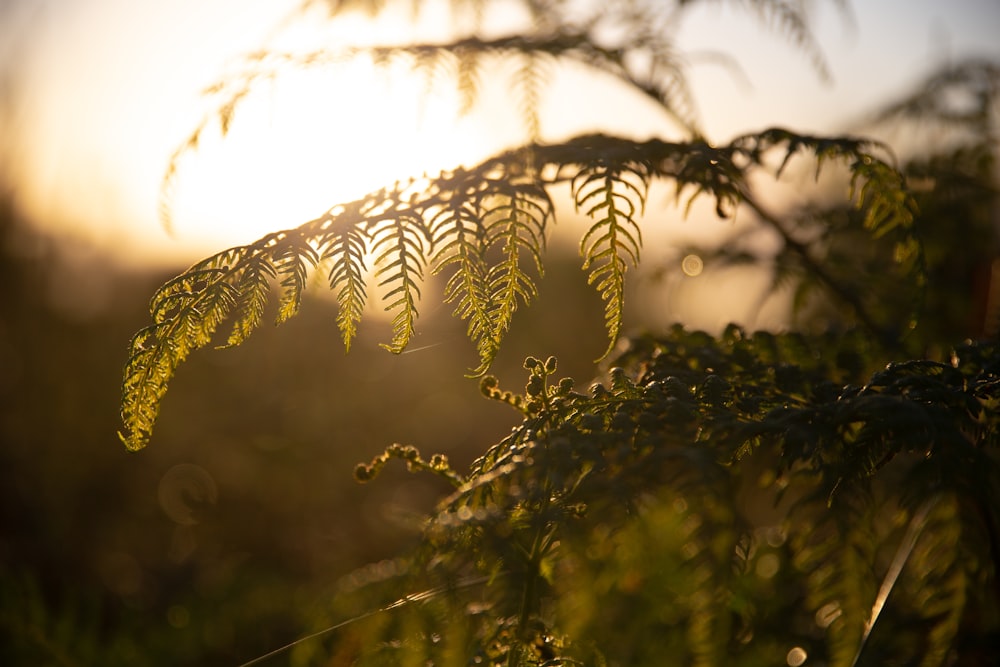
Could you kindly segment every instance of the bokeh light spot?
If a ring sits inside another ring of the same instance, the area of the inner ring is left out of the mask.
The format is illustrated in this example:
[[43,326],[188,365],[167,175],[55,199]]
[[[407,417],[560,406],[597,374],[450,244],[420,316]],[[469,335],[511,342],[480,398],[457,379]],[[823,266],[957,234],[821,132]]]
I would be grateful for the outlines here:
[[700,256],[693,254],[688,254],[682,260],[681,265],[683,272],[690,277],[696,277],[701,274],[704,268],[704,262]]
[[800,647],[793,647],[788,653],[786,657],[786,661],[789,667],[798,667],[804,663],[808,657],[806,651]]
[[834,621],[841,616],[842,611],[838,602],[834,601],[823,606],[815,613],[815,621],[818,627],[825,629]]
[[761,578],[770,579],[776,575],[780,567],[780,561],[777,555],[772,553],[768,553],[761,556],[758,560],[756,566],[756,572]]
[[182,605],[171,605],[168,609],[166,614],[168,623],[174,628],[181,629],[187,626],[190,621],[190,613],[186,607]]
[[198,523],[201,512],[209,505],[214,505],[217,499],[217,488],[214,478],[203,468],[193,464],[177,464],[164,474],[160,481],[158,492],[158,497],[161,508],[170,519],[181,525],[193,525]]

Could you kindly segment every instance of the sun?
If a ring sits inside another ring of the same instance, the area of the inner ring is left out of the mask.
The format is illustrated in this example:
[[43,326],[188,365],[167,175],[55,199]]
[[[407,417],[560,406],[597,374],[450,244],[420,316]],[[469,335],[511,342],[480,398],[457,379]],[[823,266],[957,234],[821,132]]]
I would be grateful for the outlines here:
[[483,158],[487,149],[480,124],[461,111],[460,95],[454,87],[434,85],[409,64],[377,65],[364,57],[322,70],[292,70],[256,88],[240,103],[227,133],[201,140],[197,149],[182,156],[168,202],[173,235],[180,240],[223,246],[248,243],[268,232],[297,226],[334,206],[399,181],[452,168]]
[[[481,103],[466,115],[456,81],[430,77],[404,59],[378,65],[364,55],[316,66],[287,66],[256,82],[237,107],[226,133],[213,121],[200,132],[197,147],[182,154],[166,200],[171,222],[169,230],[158,222],[159,184],[172,155],[204,117],[211,119],[219,101],[198,92],[251,60],[242,54],[265,51],[274,54],[340,53],[349,48],[407,42],[420,29],[420,40],[447,41],[448,21],[431,13],[418,25],[408,13],[385,10],[377,19],[351,12],[332,20],[318,8],[306,13],[295,0],[271,1],[206,0],[206,14],[194,21],[183,7],[159,6],[157,11],[121,0],[101,0],[98,12],[80,11],[33,33],[33,47],[18,88],[16,128],[0,138],[0,169],[9,169],[26,216],[40,229],[74,247],[85,243],[124,265],[178,266],[232,246],[252,242],[268,232],[300,225],[337,205],[402,180],[478,162],[511,142],[512,132],[500,133]],[[66,63],[66,49],[78,54],[77,61]],[[279,18],[294,5],[289,21]]]

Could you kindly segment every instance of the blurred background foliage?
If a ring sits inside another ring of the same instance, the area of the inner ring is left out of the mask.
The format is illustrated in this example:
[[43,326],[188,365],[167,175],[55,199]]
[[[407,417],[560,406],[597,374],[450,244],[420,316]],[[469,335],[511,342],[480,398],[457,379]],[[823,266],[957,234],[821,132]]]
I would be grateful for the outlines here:
[[[117,441],[120,372],[129,336],[145,319],[149,295],[171,272],[116,271],[101,257],[30,230],[9,207],[4,210],[0,352],[2,510],[0,652],[12,651],[10,664],[234,664],[286,641],[302,627],[302,616],[323,589],[364,563],[389,557],[416,535],[415,516],[431,508],[443,487],[402,473],[387,483],[363,488],[351,482],[351,469],[391,442],[419,442],[466,465],[484,441],[513,427],[519,416],[476,396],[475,382],[464,378],[474,351],[446,308],[439,318],[429,305],[413,352],[394,357],[377,346],[386,334],[375,321],[346,356],[339,342],[332,302],[315,297],[300,316],[279,329],[266,327],[240,348],[194,355],[167,397],[156,446],[132,456]],[[593,373],[592,356],[604,346],[600,304],[579,277],[578,259],[565,248],[539,287],[561,297],[527,312],[504,353],[513,380],[529,347],[549,347],[576,350],[575,370],[583,378]],[[97,284],[70,298],[62,290]]]
[[[120,371],[127,339],[145,321],[148,296],[180,267],[152,272],[121,269],[73,239],[50,237],[28,225],[8,193],[0,209],[0,640],[0,663],[16,665],[235,665],[285,644],[329,612],[332,593],[357,589],[361,580],[384,578],[394,554],[417,538],[417,520],[449,488],[440,481],[387,468],[378,484],[361,487],[348,481],[354,465],[397,441],[448,454],[458,471],[520,421],[518,414],[478,397],[464,374],[473,355],[462,328],[430,293],[411,353],[392,357],[376,347],[386,337],[378,322],[365,324],[356,348],[346,357],[338,345],[333,304],[315,296],[303,313],[280,329],[264,328],[240,348],[196,354],[179,374],[164,405],[155,447],[129,454],[117,442]],[[919,228],[926,244],[929,283],[922,321],[902,348],[872,355],[881,362],[896,354],[946,359],[952,346],[966,338],[994,337],[997,332],[997,119],[998,63],[978,62],[944,70],[914,95],[888,108],[867,128],[906,133],[909,152],[901,157],[920,204]],[[774,245],[748,234],[716,248],[691,245],[633,284],[630,330],[661,329],[685,316],[666,304],[707,299],[704,284],[730,290],[734,267],[762,266],[787,323],[824,330],[837,321],[839,311],[821,298],[803,298],[794,316],[785,308],[808,276]],[[522,359],[528,354],[558,353],[561,373],[585,381],[596,373],[591,359],[604,348],[600,303],[581,277],[576,251],[556,243],[550,248],[539,300],[516,324],[494,371],[506,387],[523,383]],[[858,269],[858,245],[824,236],[847,211],[825,210],[801,215],[803,236],[849,270]],[[644,542],[669,539],[668,532],[617,535],[618,559],[627,566]],[[779,540],[756,555],[756,569],[770,554],[783,559]],[[705,264],[695,277],[681,269],[689,255]],[[960,101],[959,112],[940,112],[943,99]],[[780,581],[767,579],[768,595],[781,595]],[[959,87],[934,87],[944,79]]]

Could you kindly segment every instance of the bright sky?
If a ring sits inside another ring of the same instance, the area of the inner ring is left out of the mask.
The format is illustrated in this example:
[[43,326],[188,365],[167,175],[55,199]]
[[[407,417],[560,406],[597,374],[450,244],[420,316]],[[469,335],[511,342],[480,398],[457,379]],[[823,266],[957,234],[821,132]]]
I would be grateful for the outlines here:
[[[208,131],[199,151],[184,158],[174,192],[174,237],[167,235],[157,219],[160,181],[171,154],[212,106],[200,91],[234,68],[239,56],[264,46],[299,45],[324,38],[373,37],[358,21],[334,33],[319,31],[315,22],[286,21],[299,0],[10,0],[0,12],[0,57],[10,63],[14,78],[0,103],[0,119],[10,126],[0,136],[0,175],[11,178],[20,203],[40,226],[60,235],[86,238],[127,262],[190,261],[227,246],[254,240],[265,231],[297,225],[335,204],[401,178],[478,159],[518,139],[519,118],[500,114],[457,116],[457,96],[445,85],[425,99],[425,82],[382,76],[362,64],[335,71],[319,69],[284,77],[258,88],[239,111],[225,140]],[[725,52],[739,63],[747,82],[692,54],[692,84],[708,136],[722,142],[740,132],[781,124],[805,131],[831,131],[902,91],[942,59],[972,54],[1000,54],[1000,3],[995,0],[857,0],[853,25],[825,3],[817,3],[814,30],[834,75],[831,83],[820,82],[799,51],[743,14],[713,5],[689,16],[680,45],[686,53]],[[544,106],[563,120],[568,112],[576,124],[564,126],[542,119],[554,136],[593,129],[591,124],[614,114],[621,122],[603,129],[651,133],[658,129],[639,99],[602,89],[603,105],[582,102],[570,94],[577,78],[553,80]],[[398,18],[389,29],[399,34],[406,22]]]

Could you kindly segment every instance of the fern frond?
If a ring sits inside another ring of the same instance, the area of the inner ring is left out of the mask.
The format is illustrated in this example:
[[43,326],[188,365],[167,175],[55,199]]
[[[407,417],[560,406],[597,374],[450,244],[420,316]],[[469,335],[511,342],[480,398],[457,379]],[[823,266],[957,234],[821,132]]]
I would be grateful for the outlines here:
[[780,176],[793,157],[800,152],[808,153],[815,160],[817,177],[826,162],[835,160],[848,169],[850,176],[849,197],[862,215],[862,229],[876,242],[891,234],[893,245],[890,260],[915,288],[912,306],[901,330],[896,330],[897,323],[887,323],[884,327],[858,292],[849,288],[849,282],[836,276],[814,257],[810,245],[797,240],[782,222],[762,209],[755,201],[747,201],[760,218],[781,236],[790,255],[797,256],[805,271],[838,300],[848,306],[862,323],[886,343],[891,344],[904,332],[914,327],[921,309],[926,276],[923,247],[914,227],[915,201],[907,188],[903,175],[891,163],[891,153],[885,145],[878,142],[850,137],[817,137],[799,134],[780,128],[771,128],[762,132],[736,139],[731,145],[735,154],[755,165],[763,165],[763,154],[773,150],[785,151],[775,175]]
[[878,238],[897,228],[907,232],[911,232],[916,205],[908,191],[902,173],[882,156],[893,157],[889,147],[877,141],[847,137],[819,137],[797,134],[781,128],[771,128],[760,133],[739,138],[731,144],[735,149],[759,164],[763,152],[782,146],[785,153],[775,175],[779,177],[792,158],[801,150],[811,153],[815,159],[817,177],[825,162],[832,160],[840,161],[850,170],[850,182],[849,197],[856,202],[857,207],[865,212],[865,227]]
[[541,255],[545,244],[546,223],[553,215],[553,204],[544,188],[535,183],[523,185],[510,184],[497,196],[499,202],[483,214],[487,227],[487,245],[489,249],[499,247],[502,260],[488,268],[487,280],[493,311],[490,317],[495,337],[500,340],[508,329],[514,313],[517,309],[519,301],[527,305],[538,293],[533,279],[522,266],[524,256],[540,277],[544,273]]
[[[487,39],[474,36],[443,43],[418,43],[394,46],[346,49],[337,60],[345,60],[361,56],[369,57],[376,65],[383,65],[407,58],[415,72],[434,79],[450,58],[457,61],[458,69],[455,75],[463,96],[462,109],[470,108],[478,90],[475,78],[468,75],[478,70],[484,60],[492,56],[509,59],[520,63],[512,82],[523,94],[521,105],[529,135],[536,138],[537,109],[542,85],[538,64],[546,59],[575,63],[588,69],[612,76],[626,86],[655,101],[665,114],[691,136],[699,135],[695,118],[693,98],[689,89],[681,61],[669,49],[657,48],[652,67],[646,72],[636,71],[632,61],[644,62],[646,57],[633,58],[645,45],[624,45],[612,48],[602,47],[590,32],[563,24],[547,34],[523,34]],[[324,64],[326,59],[312,56],[308,58],[285,55],[283,60],[309,66]]]
[[[704,195],[714,198],[718,213],[724,216],[749,199],[746,178],[751,168],[763,166],[763,154],[777,147],[790,155],[805,148],[819,159],[841,159],[853,170],[854,182],[872,234],[905,232],[896,256],[911,263],[920,246],[910,232],[912,209],[896,170],[872,154],[877,146],[851,139],[818,139],[775,128],[716,148],[701,140],[675,143],[654,139],[642,142],[599,134],[579,136],[556,144],[533,143],[495,156],[471,168],[411,181],[340,206],[296,229],[270,234],[253,244],[232,249],[203,261],[164,285],[152,300],[151,313],[157,335],[174,350],[166,363],[133,349],[133,377],[145,363],[153,370],[146,380],[155,384],[171,374],[188,352],[208,343],[221,320],[236,312],[229,345],[241,343],[259,324],[273,279],[281,282],[277,321],[282,322],[297,314],[310,269],[323,265],[339,305],[337,324],[347,350],[357,334],[367,298],[365,257],[371,243],[378,257],[378,286],[389,288],[389,309],[395,311],[390,350],[400,352],[413,332],[423,271],[429,266],[434,275],[447,274],[444,297],[467,324],[467,333],[479,353],[478,376],[488,369],[518,307],[534,298],[537,289],[530,265],[541,276],[545,229],[554,212],[548,190],[566,183],[577,208],[593,222],[580,241],[583,269],[605,303],[604,317],[611,350],[622,330],[625,276],[630,266],[638,263],[642,244],[640,221],[652,179],[674,180],[678,195],[693,189],[687,204]],[[803,251],[805,273],[815,272],[828,288],[841,286],[788,235],[790,249]],[[755,207],[766,222],[766,213]]]
[[494,311],[488,279],[489,271],[486,256],[488,240],[480,209],[476,202],[456,199],[440,207],[430,218],[431,245],[437,249],[431,258],[434,275],[440,274],[449,268],[454,269],[445,285],[444,298],[447,303],[457,303],[454,314],[469,323],[466,332],[475,345],[480,359],[480,365],[471,373],[476,376],[485,373],[499,349],[499,341],[491,317]]
[[716,214],[721,218],[728,218],[745,198],[746,176],[742,167],[737,165],[733,155],[737,152],[732,146],[717,148],[700,140],[678,146],[664,144],[660,150],[665,153],[658,166],[658,174],[672,177],[675,181],[675,196],[678,202],[689,188],[693,190],[685,205],[685,216],[689,213],[694,201],[703,195],[714,196],[716,203]]
[[520,94],[519,105],[525,127],[530,141],[538,141],[541,135],[541,129],[539,109],[542,91],[545,84],[545,73],[543,69],[543,55],[529,53],[522,54],[515,81]]
[[202,127],[198,126],[189,136],[188,139],[171,154],[167,166],[161,179],[158,196],[158,203],[159,221],[163,229],[169,234],[173,234],[173,224],[172,203],[181,159],[187,152],[196,150],[199,144]]
[[246,264],[236,285],[237,295],[237,304],[236,317],[231,333],[224,347],[230,347],[242,344],[261,322],[271,287],[271,281],[277,274],[269,256],[261,254]]
[[276,319],[276,324],[281,324],[297,314],[300,308],[303,294],[305,290],[309,271],[317,266],[319,259],[318,253],[301,234],[289,234],[274,250],[274,268],[281,279],[280,283],[281,291]]
[[471,111],[478,97],[480,86],[480,69],[481,59],[474,51],[460,48],[455,50],[455,72],[456,86],[460,96],[459,115],[465,115]]
[[346,350],[348,350],[357,332],[366,301],[366,285],[364,273],[366,269],[364,258],[367,247],[367,238],[359,224],[353,224],[348,220],[326,234],[323,239],[324,243],[321,258],[333,262],[328,277],[330,288],[334,291],[338,306],[337,324]]
[[235,271],[228,263],[240,253],[234,248],[195,265],[188,273],[166,283],[152,299],[150,309],[154,324],[139,331],[129,343],[129,356],[124,372],[121,416],[125,430],[118,435],[129,450],[141,449],[147,443],[159,410],[159,404],[176,369],[191,352],[208,344],[219,326],[237,305],[239,290],[233,284],[242,273],[243,266],[237,260]]
[[803,51],[810,60],[814,68],[820,77],[827,82],[831,77],[827,62],[808,25],[807,20],[802,9],[802,3],[794,3],[787,0],[754,0],[746,4],[757,13],[761,20],[772,28],[782,32],[795,46]]
[[621,333],[624,308],[624,288],[625,274],[630,263],[634,266],[638,263],[642,239],[636,216],[642,214],[648,190],[649,175],[642,165],[625,165],[612,168],[599,163],[580,171],[572,181],[571,188],[577,210],[581,210],[595,222],[580,240],[580,251],[584,259],[583,270],[589,271],[588,284],[595,285],[605,305],[605,323],[609,339],[609,345],[602,358],[611,352]]
[[1000,66],[994,61],[973,56],[947,65],[936,71],[914,88],[915,93],[880,110],[874,119],[880,122],[906,120],[935,123],[962,128],[972,128],[977,136],[990,137],[993,112],[1000,96]]
[[171,155],[161,181],[159,193],[159,209],[161,226],[170,234],[173,230],[172,200],[181,160],[186,155],[197,150],[200,144],[202,135],[214,121],[218,124],[219,130],[224,138],[228,133],[237,108],[249,95],[252,84],[258,75],[254,68],[228,84],[218,84],[205,92],[223,97],[214,112],[205,115],[188,136],[174,151]]
[[383,296],[389,303],[385,308],[386,312],[397,311],[392,320],[393,338],[391,344],[381,346],[396,354],[401,353],[414,333],[414,323],[418,315],[416,303],[420,297],[418,282],[423,279],[423,273],[425,252],[420,233],[420,220],[408,215],[394,214],[376,223],[371,233],[372,251],[376,256],[375,263],[377,267],[375,278],[380,279],[378,286],[392,288]]
[[938,667],[948,663],[948,654],[953,645],[965,607],[968,587],[971,583],[963,561],[962,546],[962,520],[959,515],[957,499],[950,497],[936,504],[927,517],[927,522],[912,554],[910,572],[913,607],[927,624],[926,643],[923,647],[920,667]]
[[143,448],[148,441],[159,412],[159,407],[173,373],[180,362],[170,353],[170,349],[163,341],[170,324],[159,323],[146,327],[135,334],[129,344],[129,357],[124,369],[121,415],[124,431],[118,431],[119,438],[127,448],[134,451]]

